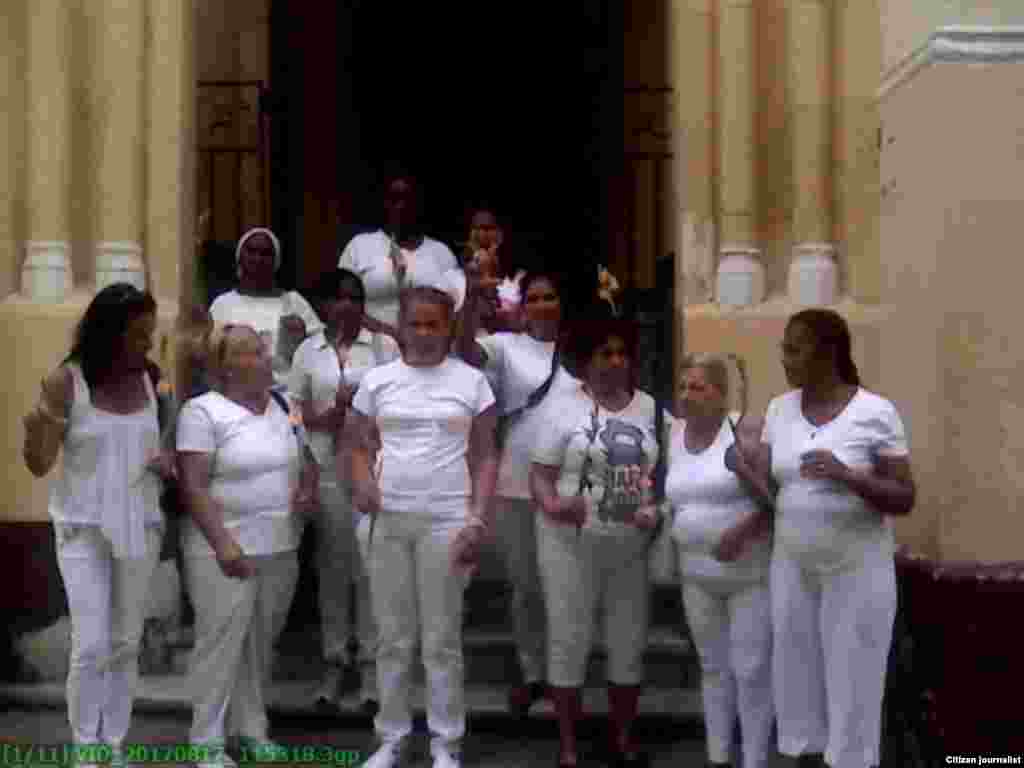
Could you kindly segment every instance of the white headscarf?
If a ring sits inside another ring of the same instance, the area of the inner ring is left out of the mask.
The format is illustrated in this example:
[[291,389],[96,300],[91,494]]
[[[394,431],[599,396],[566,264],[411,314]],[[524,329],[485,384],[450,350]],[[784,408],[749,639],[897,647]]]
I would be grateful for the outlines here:
[[243,234],[237,243],[235,253],[236,271],[240,271],[240,257],[243,248],[248,239],[255,235],[260,234],[266,235],[271,242],[274,250],[274,270],[276,274],[281,265],[281,248],[279,240],[275,234],[269,229],[260,227],[256,227],[249,230]]

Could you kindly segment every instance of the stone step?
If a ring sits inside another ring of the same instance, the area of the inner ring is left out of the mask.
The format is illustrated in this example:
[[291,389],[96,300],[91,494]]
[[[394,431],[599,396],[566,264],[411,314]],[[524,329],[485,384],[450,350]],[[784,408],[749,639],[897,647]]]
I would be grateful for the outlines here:
[[[369,728],[369,719],[361,709],[361,702],[355,694],[345,698],[328,710],[314,701],[317,682],[307,680],[279,680],[270,685],[266,695],[268,710],[272,717],[301,716],[365,720]],[[188,717],[191,713],[191,700],[188,678],[176,675],[140,677],[135,707],[136,712],[172,714]],[[664,688],[647,688],[642,694],[639,707],[640,715],[695,722],[702,718],[700,691],[696,689]],[[36,684],[0,686],[0,693],[12,704],[60,709],[66,708],[66,688],[62,680]],[[506,688],[492,685],[471,684],[466,686],[466,699],[471,718],[490,717],[503,717],[507,715]],[[607,716],[607,700],[604,686],[588,686],[584,693],[584,709],[588,716]],[[529,720],[550,720],[555,717],[550,702],[546,700],[536,704],[529,714]],[[423,686],[418,683],[413,685],[413,707],[416,714],[423,716]]]
[[[504,630],[466,629],[463,635],[466,684],[494,686],[504,690],[518,679],[518,665],[513,635]],[[669,630],[654,627],[649,633],[647,650],[644,657],[646,677],[649,687],[663,689],[679,688],[690,689],[699,685],[698,667],[689,640]],[[324,671],[314,633],[301,634],[293,633],[285,636],[279,645],[274,667],[274,680],[319,681]],[[604,679],[605,648],[599,643],[594,649],[588,664],[586,683],[599,686]],[[172,650],[170,666],[150,668],[161,673],[187,674],[191,647],[179,646]],[[422,682],[422,666],[416,665],[415,679]]]

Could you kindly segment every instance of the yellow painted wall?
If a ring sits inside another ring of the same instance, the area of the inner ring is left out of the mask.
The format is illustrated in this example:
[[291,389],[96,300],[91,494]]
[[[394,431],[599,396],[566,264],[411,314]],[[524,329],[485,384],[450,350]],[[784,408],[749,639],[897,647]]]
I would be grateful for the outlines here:
[[1024,271],[1016,255],[1024,209],[1020,180],[1024,171],[1024,89],[1024,63],[972,64],[944,63],[930,65],[887,93],[881,103],[886,135],[882,177],[886,190],[880,219],[886,291],[894,308],[893,321],[882,341],[883,366],[893,391],[906,401],[916,460],[930,471],[922,478],[922,503],[935,510],[934,535],[937,552],[947,559],[1007,560],[1024,558],[1024,428],[1024,344],[1020,337],[1020,286]]
[[26,237],[24,186],[25,162],[25,123],[23,117],[27,108],[24,74],[25,60],[26,0],[11,0],[0,5],[0,104],[5,105],[0,115],[0,190],[0,299],[17,290],[20,267],[23,257],[23,243]]

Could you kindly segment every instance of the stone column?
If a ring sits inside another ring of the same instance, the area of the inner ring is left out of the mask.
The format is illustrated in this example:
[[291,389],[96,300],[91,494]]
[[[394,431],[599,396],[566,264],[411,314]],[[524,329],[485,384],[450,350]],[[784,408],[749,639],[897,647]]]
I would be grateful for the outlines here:
[[717,34],[718,125],[719,129],[718,151],[719,183],[717,188],[720,223],[720,245],[716,297],[724,305],[741,306],[762,301],[765,281],[760,251],[757,247],[756,184],[756,84],[755,80],[756,18],[752,0],[718,0],[716,20]]
[[832,144],[833,136],[832,101],[832,19],[834,8],[833,0],[788,0],[786,21],[792,127],[794,198],[793,223],[793,253],[789,274],[789,298],[799,304],[831,304],[838,298],[835,261],[836,248],[833,242],[834,209],[832,180]]
[[22,267],[21,293],[29,299],[61,302],[71,290],[69,193],[70,165],[70,101],[68,55],[71,27],[65,0],[33,0],[27,7],[28,46],[26,79],[28,100],[27,131],[27,229],[26,258]]
[[676,228],[675,242],[677,285],[677,301],[680,306],[710,301],[713,292],[715,239],[713,213],[713,188],[714,156],[712,83],[713,79],[712,43],[714,30],[712,0],[672,0],[669,10],[669,35],[670,79],[673,89],[672,103],[673,181]]
[[162,304],[182,302],[189,307],[200,297],[194,296],[195,162],[195,80],[193,7],[191,3],[178,0],[148,0],[151,43],[146,53],[149,84],[145,107],[148,113],[146,167],[146,252],[150,289]]
[[144,46],[146,3],[136,0],[90,0],[93,11],[97,16],[96,72],[93,84],[100,110],[97,116],[96,198],[98,237],[96,257],[96,286],[98,290],[113,282],[131,282],[141,289],[146,287],[146,274],[142,257],[144,194],[144,164],[143,93],[146,77]]

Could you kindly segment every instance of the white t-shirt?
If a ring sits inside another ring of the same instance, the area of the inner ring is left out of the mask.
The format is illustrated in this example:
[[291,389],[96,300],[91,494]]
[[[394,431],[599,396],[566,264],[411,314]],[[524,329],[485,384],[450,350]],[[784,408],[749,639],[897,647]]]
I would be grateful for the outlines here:
[[279,334],[281,318],[288,315],[297,315],[305,321],[307,335],[320,331],[324,326],[308,302],[296,291],[285,292],[276,297],[259,297],[242,295],[235,289],[217,297],[210,306],[211,317],[216,324],[245,324],[253,327],[263,339],[272,358],[275,383],[281,385],[286,384],[295,349]]
[[681,569],[684,576],[720,581],[756,583],[766,581],[770,554],[770,544],[767,536],[753,543],[736,561],[729,563],[720,562],[713,557],[712,551],[727,530],[757,510],[757,505],[736,475],[724,465],[725,452],[734,441],[731,428],[724,420],[712,444],[702,452],[693,455],[685,446],[685,421],[679,420],[673,426],[668,450],[670,461],[666,482],[666,496],[674,510],[673,539],[679,544]]
[[[223,507],[225,524],[247,555],[263,555],[294,550],[298,547],[303,521],[292,513],[291,498],[298,484],[301,469],[298,442],[288,416],[273,398],[269,399],[267,409],[263,414],[255,414],[214,390],[186,402],[181,411],[177,429],[177,450],[213,454],[210,494]],[[192,555],[213,555],[213,551],[195,522],[189,516],[183,533],[185,553]]]
[[[288,384],[289,395],[297,402],[311,402],[314,413],[319,416],[334,406],[342,375],[338,355],[326,338],[324,332],[320,331],[303,342],[296,351]],[[375,367],[395,360],[400,355],[397,345],[391,337],[362,329],[351,346],[345,352],[344,376],[345,384],[358,386],[367,372]],[[334,460],[336,446],[332,435],[323,431],[309,430],[310,448],[322,468],[331,464]]]
[[[515,411],[524,405],[530,396],[550,375],[555,342],[540,341],[525,333],[507,333],[503,332],[479,337],[478,342],[488,355],[485,370],[505,414]],[[529,476],[532,449],[540,432],[548,428],[544,414],[545,404],[562,394],[579,389],[579,383],[561,365],[544,400],[516,416],[507,434],[499,474],[497,495],[508,498],[530,499]]]
[[[377,320],[393,325],[397,325],[399,287],[390,256],[391,240],[383,230],[357,235],[345,246],[337,266],[353,271],[361,277],[366,291],[366,312]],[[450,293],[454,290],[447,272],[457,268],[457,260],[449,248],[439,241],[426,237],[415,250],[401,249],[406,265],[404,286],[425,285],[433,286]]]
[[891,456],[908,456],[908,449],[904,426],[893,404],[884,398],[861,388],[837,417],[823,426],[814,426],[802,415],[802,390],[794,390],[773,399],[767,410],[762,440],[771,446],[773,475],[779,486],[775,532],[775,546],[807,567],[825,571],[838,569],[859,562],[865,553],[876,547],[894,548],[894,538],[890,522],[862,498],[838,482],[821,479],[805,479],[800,476],[801,454],[813,450],[830,450],[842,462],[854,470],[867,470],[873,466],[873,457],[879,450]]
[[380,430],[382,445],[378,460],[377,478],[380,485],[383,509],[393,512],[406,512],[444,517],[463,517],[473,490],[467,463],[470,431],[473,419],[496,401],[484,374],[459,360],[446,358],[440,365],[429,367],[413,367],[400,360],[373,369],[364,376],[353,402],[354,409],[375,420]]
[[648,394],[637,390],[627,407],[617,412],[610,412],[601,407],[578,385],[545,403],[544,416],[549,426],[538,434],[532,456],[533,462],[561,468],[556,488],[559,496],[570,497],[580,494],[581,477],[588,510],[584,530],[597,534],[625,536],[647,534],[628,521],[641,504],[642,492],[639,481],[652,473],[658,456],[655,422],[655,401]]

